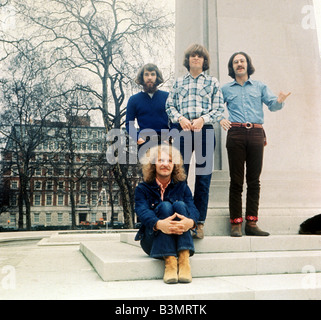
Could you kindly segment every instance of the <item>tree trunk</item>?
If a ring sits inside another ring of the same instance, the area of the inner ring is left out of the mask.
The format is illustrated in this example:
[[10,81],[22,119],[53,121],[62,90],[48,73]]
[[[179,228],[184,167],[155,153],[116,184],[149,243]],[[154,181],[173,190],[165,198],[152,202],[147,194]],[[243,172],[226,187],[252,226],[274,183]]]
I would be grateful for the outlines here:
[[23,216],[23,199],[21,183],[20,183],[18,199],[18,208],[19,212],[18,223],[18,227],[19,229],[23,229],[24,225]]

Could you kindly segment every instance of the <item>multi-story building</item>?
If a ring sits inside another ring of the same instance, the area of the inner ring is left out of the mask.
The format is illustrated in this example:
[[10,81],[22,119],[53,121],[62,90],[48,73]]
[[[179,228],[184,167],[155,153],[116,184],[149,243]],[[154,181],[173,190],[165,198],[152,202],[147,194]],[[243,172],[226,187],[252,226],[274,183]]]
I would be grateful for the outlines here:
[[[29,195],[31,210],[31,226],[70,226],[72,221],[71,208],[71,193],[75,202],[76,225],[110,221],[113,214],[113,222],[122,222],[123,218],[119,188],[112,176],[105,154],[105,127],[90,127],[90,117],[73,117],[72,121],[66,122],[46,122],[42,140],[37,146],[30,157],[30,178],[27,183],[27,191]],[[0,226],[18,227],[18,203],[21,177],[19,173],[20,167],[15,152],[19,152],[12,147],[12,141],[10,137],[2,155],[3,186],[4,190],[3,196],[4,204],[0,218]],[[128,178],[132,180],[133,185],[137,184],[136,166],[128,167],[129,173]],[[40,122],[35,122],[32,126],[39,126]],[[18,129],[13,127],[11,131]]]

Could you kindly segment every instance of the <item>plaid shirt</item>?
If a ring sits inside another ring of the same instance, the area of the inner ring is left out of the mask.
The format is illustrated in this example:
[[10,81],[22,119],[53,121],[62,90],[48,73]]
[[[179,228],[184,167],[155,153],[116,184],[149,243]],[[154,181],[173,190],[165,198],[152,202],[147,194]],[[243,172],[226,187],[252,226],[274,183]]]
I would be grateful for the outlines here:
[[177,79],[170,93],[166,103],[166,111],[170,119],[173,123],[177,123],[180,117],[183,116],[190,120],[198,119],[199,117],[203,117],[205,124],[213,124],[218,121],[224,119],[223,112],[224,114],[224,102],[222,93],[217,79],[202,72],[195,80],[189,73],[183,77]]

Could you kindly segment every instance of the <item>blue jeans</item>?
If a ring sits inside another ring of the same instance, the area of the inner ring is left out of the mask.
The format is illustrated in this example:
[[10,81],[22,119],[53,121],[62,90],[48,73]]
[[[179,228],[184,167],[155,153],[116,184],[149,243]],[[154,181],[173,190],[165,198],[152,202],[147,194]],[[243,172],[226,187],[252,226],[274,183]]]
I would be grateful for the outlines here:
[[[192,256],[195,252],[193,240],[190,231],[186,232],[181,235],[167,235],[160,231],[155,232],[151,229],[146,228],[145,233],[140,243],[143,250],[149,255],[154,258],[162,258],[166,256],[173,256],[177,257],[179,251],[184,250],[190,250],[190,256]],[[158,218],[162,220],[172,216],[175,212],[185,216],[186,217],[190,217],[186,206],[184,202],[178,201],[173,204],[169,203],[171,202],[164,201],[156,207],[155,212]]]
[[[205,223],[208,207],[209,197],[209,193],[213,169],[213,165],[215,145],[216,144],[214,130],[213,126],[209,125],[205,125],[200,132],[190,132],[192,137],[191,141],[185,141],[185,139],[180,139],[180,151],[183,157],[185,170],[188,175],[188,172],[193,151],[195,151],[195,158],[196,162],[195,171],[194,204],[200,213],[200,217],[198,223]],[[186,148],[185,143],[191,143],[192,145]]]

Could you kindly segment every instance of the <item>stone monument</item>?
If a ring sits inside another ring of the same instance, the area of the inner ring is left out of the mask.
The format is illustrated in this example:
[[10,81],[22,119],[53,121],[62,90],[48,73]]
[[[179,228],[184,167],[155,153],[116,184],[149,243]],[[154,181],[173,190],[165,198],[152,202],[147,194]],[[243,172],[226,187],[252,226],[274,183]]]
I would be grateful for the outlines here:
[[[217,77],[222,85],[231,81],[227,71],[228,58],[236,51],[246,51],[252,58],[256,71],[252,78],[266,83],[276,95],[281,91],[293,93],[286,102],[284,109],[276,113],[272,113],[265,109],[265,122],[264,126],[268,140],[268,145],[265,150],[260,207],[260,226],[276,234],[297,233],[300,223],[310,216],[321,214],[321,62],[316,29],[313,23],[313,0],[263,0],[259,1],[251,0],[176,0],[176,72],[178,77],[186,72],[182,64],[184,50],[192,43],[201,43],[209,49],[212,59],[210,74]],[[210,211],[207,226],[207,234],[218,235],[228,234],[228,165],[225,145],[226,133],[216,126],[218,142],[215,157],[215,169],[212,185]]]

